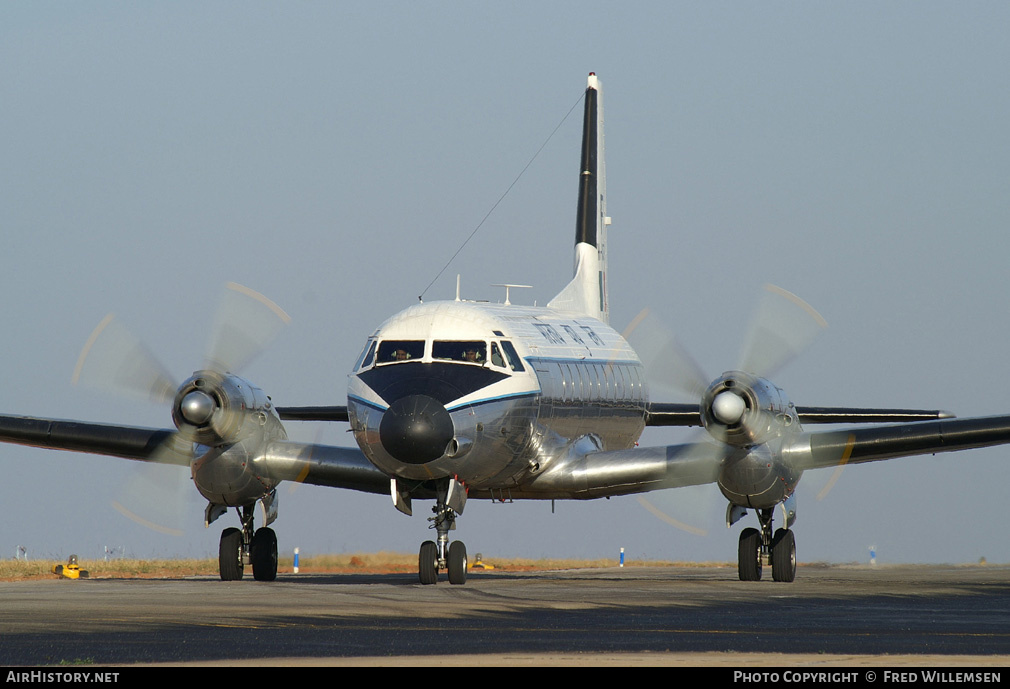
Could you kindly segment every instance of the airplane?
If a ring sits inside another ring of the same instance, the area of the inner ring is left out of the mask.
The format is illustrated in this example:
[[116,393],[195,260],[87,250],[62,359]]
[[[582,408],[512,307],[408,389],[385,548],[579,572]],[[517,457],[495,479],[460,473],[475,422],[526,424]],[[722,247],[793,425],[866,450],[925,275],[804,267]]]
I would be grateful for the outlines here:
[[[798,407],[767,378],[784,357],[730,371],[700,385],[698,403],[662,403],[649,400],[647,366],[625,336],[610,325],[607,274],[607,230],[602,89],[595,72],[589,75],[585,92],[576,225],[574,276],[545,307],[512,305],[508,290],[503,303],[456,300],[418,302],[384,321],[368,338],[348,378],[346,405],[308,407],[276,406],[265,392],[238,374],[243,356],[217,354],[180,385],[127,365],[124,376],[137,376],[136,386],[171,404],[172,428],[148,428],[18,416],[0,416],[0,442],[105,455],[186,468],[206,503],[206,526],[235,507],[241,527],[223,529],[219,546],[219,578],[241,580],[248,565],[257,581],[272,581],[277,577],[277,538],[270,526],[278,515],[277,486],[285,480],[387,495],[398,511],[411,516],[413,500],[434,500],[430,522],[437,536],[420,544],[417,575],[421,584],[434,585],[443,571],[452,585],[465,584],[468,570],[466,544],[449,538],[469,499],[584,500],[715,483],[727,501],[727,526],[734,524],[752,509],[760,527],[742,529],[737,551],[739,580],[756,581],[768,565],[775,581],[792,582],[796,576],[795,487],[806,470],[1010,443],[1010,415],[960,419],[940,410]],[[288,440],[283,421],[348,422],[358,447],[341,447]],[[708,433],[704,441],[643,448],[636,444],[646,426],[700,426]],[[276,315],[280,308],[249,289],[233,284],[230,289]],[[843,430],[807,431],[803,425],[856,423]],[[779,291],[784,300],[809,314],[813,310],[791,294]],[[255,529],[255,504],[264,507],[264,524]],[[772,528],[776,512],[781,514],[782,526]],[[97,330],[87,347],[102,338]],[[662,348],[660,359],[675,355]]]

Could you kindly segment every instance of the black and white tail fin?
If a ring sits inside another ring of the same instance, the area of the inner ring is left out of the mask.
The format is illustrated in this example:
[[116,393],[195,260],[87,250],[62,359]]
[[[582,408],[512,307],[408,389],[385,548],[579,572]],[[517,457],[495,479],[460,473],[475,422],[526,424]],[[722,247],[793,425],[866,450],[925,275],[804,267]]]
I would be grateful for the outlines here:
[[609,314],[606,274],[607,270],[606,229],[610,222],[606,209],[602,92],[600,83],[594,72],[590,73],[586,90],[575,247],[575,274],[570,283],[547,304],[549,308],[580,313],[608,322]]

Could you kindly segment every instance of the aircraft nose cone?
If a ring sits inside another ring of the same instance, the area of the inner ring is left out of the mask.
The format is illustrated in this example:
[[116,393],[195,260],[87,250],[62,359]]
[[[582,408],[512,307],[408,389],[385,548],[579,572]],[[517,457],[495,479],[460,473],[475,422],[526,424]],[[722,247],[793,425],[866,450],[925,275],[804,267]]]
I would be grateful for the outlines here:
[[447,445],[454,435],[454,428],[451,417],[443,405],[435,399],[426,395],[417,394],[405,396],[397,400],[384,412],[379,428],[380,441],[385,450],[397,460],[412,464],[423,464],[441,457],[445,452]]

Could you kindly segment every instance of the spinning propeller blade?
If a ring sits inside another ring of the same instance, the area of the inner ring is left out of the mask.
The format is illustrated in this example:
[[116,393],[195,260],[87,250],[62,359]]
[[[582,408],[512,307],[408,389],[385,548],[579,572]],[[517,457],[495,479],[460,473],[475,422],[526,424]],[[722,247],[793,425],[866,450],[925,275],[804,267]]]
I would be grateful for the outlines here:
[[259,355],[290,320],[290,316],[273,302],[261,294],[236,283],[228,283],[221,300],[211,333],[206,359],[206,368],[221,372],[237,373]]
[[134,397],[138,397],[162,404],[170,404],[179,385],[154,355],[142,342],[110,313],[99,324],[90,335],[80,354],[72,376],[72,384],[82,383],[95,388],[108,389]]
[[738,369],[765,378],[772,376],[806,349],[823,329],[827,327],[827,323],[815,309],[795,295],[777,286],[766,284],[742,348]]
[[[74,371],[72,382],[143,398],[163,405],[173,405],[180,385],[148,348],[110,313],[94,330],[83,348]],[[259,293],[235,283],[228,283],[210,333],[206,367],[219,373],[236,372],[253,360],[291,318],[274,303]],[[190,473],[178,467],[178,450],[170,449],[183,439],[174,437],[154,453],[125,483],[119,500],[112,502],[115,509],[134,521],[161,533],[180,536],[192,493]],[[213,400],[203,393],[192,393],[181,401],[183,417],[192,422],[206,421],[212,411]]]
[[645,368],[649,381],[686,394],[692,399],[699,399],[708,387],[710,381],[696,361],[679,342],[671,330],[646,308],[641,311],[625,329],[623,334],[638,354]]

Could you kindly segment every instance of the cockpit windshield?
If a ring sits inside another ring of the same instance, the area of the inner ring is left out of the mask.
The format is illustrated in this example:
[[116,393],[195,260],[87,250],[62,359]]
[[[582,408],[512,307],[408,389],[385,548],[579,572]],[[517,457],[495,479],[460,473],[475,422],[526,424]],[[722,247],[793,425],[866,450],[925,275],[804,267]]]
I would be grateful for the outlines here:
[[367,368],[371,366],[374,360],[374,357],[376,344],[375,340],[370,338],[363,349],[355,366],[355,370],[359,370]]
[[436,360],[466,362],[470,363],[483,364],[487,361],[487,344],[483,341],[434,341],[432,348],[432,358]]
[[420,360],[424,354],[424,347],[425,343],[423,340],[415,341],[386,340],[381,342],[378,347],[377,364],[393,363],[414,360]]

